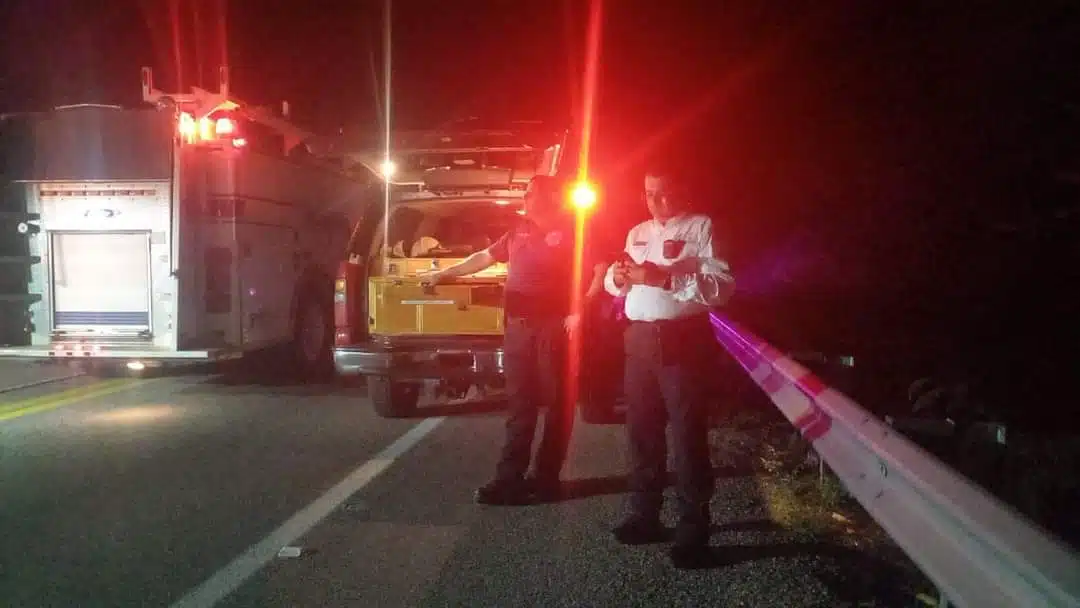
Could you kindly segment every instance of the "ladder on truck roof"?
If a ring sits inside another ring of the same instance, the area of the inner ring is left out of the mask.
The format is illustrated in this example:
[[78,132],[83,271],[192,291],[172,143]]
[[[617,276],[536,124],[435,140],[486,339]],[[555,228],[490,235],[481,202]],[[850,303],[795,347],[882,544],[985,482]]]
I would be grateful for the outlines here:
[[146,67],[141,68],[142,94],[144,102],[160,106],[172,105],[192,109],[196,115],[205,116],[217,110],[228,110],[242,118],[260,124],[282,135],[285,141],[286,152],[315,138],[315,134],[287,120],[289,113],[289,105],[287,101],[281,101],[281,116],[276,116],[271,110],[246,103],[230,95],[228,66],[220,66],[219,71],[219,84],[217,93],[193,86],[191,93],[183,94],[166,93],[154,88],[152,68]]

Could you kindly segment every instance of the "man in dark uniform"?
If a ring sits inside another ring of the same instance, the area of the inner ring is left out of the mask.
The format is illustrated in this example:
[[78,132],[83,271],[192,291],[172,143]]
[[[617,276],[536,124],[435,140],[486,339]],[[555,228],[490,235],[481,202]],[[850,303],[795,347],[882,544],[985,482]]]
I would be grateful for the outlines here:
[[[566,394],[568,335],[579,327],[580,319],[571,313],[574,254],[574,217],[564,206],[565,187],[562,181],[550,176],[537,176],[531,181],[524,198],[526,216],[491,246],[450,267],[426,276],[424,281],[430,284],[478,272],[497,262],[509,263],[505,288],[505,331],[503,351],[509,410],[506,438],[494,480],[477,490],[476,501],[483,504],[520,504],[557,498],[560,485],[559,476],[566,457],[574,418],[574,409]],[[531,476],[527,476],[539,411],[547,408],[542,436]]]
[[712,492],[711,465],[707,443],[706,376],[711,357],[717,352],[707,311],[726,302],[734,288],[734,280],[713,239],[713,226],[708,216],[686,212],[686,193],[668,172],[653,171],[645,176],[645,199],[652,218],[631,229],[626,239],[625,258],[610,266],[604,286],[613,296],[624,296],[625,317],[630,321],[624,340],[626,354],[624,391],[628,402],[627,424],[631,459],[630,483],[631,489],[630,514],[615,530],[616,539],[626,544],[657,543],[666,537],[660,518],[666,476],[667,448],[664,429],[670,421],[672,430],[679,518],[676,528],[674,556],[693,555],[708,544],[710,523],[709,503]]

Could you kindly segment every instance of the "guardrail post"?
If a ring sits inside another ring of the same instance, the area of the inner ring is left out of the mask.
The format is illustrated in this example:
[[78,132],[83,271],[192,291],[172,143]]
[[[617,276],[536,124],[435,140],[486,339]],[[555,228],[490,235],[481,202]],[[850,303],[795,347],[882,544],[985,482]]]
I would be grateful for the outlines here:
[[819,489],[823,491],[824,487],[824,479],[825,475],[823,458],[822,460],[819,455],[818,461],[819,459]]

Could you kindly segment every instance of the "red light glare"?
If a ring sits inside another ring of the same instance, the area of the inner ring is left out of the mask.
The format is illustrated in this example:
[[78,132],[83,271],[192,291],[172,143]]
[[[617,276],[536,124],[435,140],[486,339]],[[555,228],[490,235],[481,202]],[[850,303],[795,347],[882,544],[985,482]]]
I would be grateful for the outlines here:
[[236,131],[236,124],[231,118],[219,118],[215,124],[215,132],[218,137],[234,134]]
[[577,210],[586,210],[592,208],[595,204],[597,200],[597,194],[595,189],[588,183],[583,182],[578,184],[571,190],[570,197],[571,202]]
[[178,132],[186,141],[190,142],[194,140],[197,132],[197,127],[196,122],[193,116],[185,111],[179,114],[178,123]]
[[232,140],[233,147],[239,148],[243,147],[247,145],[246,139],[242,138],[237,138]]
[[214,125],[208,117],[202,117],[198,123],[198,130],[199,138],[204,141],[208,141],[214,139],[214,133],[213,129]]

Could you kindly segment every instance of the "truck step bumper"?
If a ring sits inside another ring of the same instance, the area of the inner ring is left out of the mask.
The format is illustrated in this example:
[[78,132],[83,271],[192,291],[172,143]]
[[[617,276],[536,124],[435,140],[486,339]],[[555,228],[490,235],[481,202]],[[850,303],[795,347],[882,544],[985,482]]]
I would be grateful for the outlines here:
[[433,379],[469,377],[501,377],[505,371],[502,346],[488,345],[419,345],[399,347],[389,347],[377,344],[334,347],[334,359],[336,371],[343,376],[355,376],[390,375],[397,379]]

